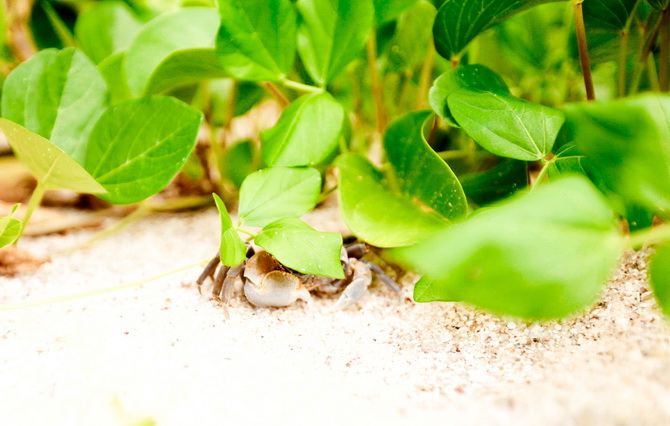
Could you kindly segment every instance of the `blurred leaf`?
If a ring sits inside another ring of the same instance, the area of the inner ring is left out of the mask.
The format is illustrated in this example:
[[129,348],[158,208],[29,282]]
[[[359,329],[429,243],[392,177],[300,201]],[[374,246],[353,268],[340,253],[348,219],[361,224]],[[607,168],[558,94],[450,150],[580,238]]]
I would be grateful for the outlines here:
[[234,228],[230,217],[227,211],[225,204],[217,194],[213,192],[213,196],[219,213],[221,224],[220,254],[221,264],[232,267],[241,264],[246,258],[246,245],[240,238],[237,232]]
[[227,74],[221,68],[215,53],[213,49],[205,48],[196,48],[192,49],[186,49],[175,52],[166,57],[154,71],[151,76],[144,91],[149,94],[157,94],[166,93],[175,88],[205,80],[226,78]]
[[667,8],[669,3],[670,3],[669,0],[647,0],[647,1],[653,8],[658,10],[662,10]]
[[246,178],[241,187],[238,217],[243,225],[263,227],[274,221],[288,217],[300,217],[314,208],[318,201],[321,188],[321,176],[317,170],[310,168],[294,168],[274,167],[257,171]]
[[394,19],[406,9],[412,6],[418,0],[373,0],[376,21],[378,24],[386,22]]
[[460,89],[465,89],[487,91],[495,93],[509,93],[509,89],[503,79],[495,72],[489,68],[483,65],[465,65],[450,70],[439,76],[434,82],[429,92],[429,102],[432,108],[438,115],[446,120],[451,126],[458,126],[458,124],[450,111],[448,104],[448,98],[451,94]]
[[320,232],[315,230],[297,218],[284,218],[268,224],[255,238],[254,242],[271,254],[282,264],[303,274],[310,274],[340,278],[344,278],[343,268],[340,262],[340,254],[342,246],[342,237],[340,233]]
[[414,244],[448,225],[448,221],[433,210],[425,207],[422,203],[405,198],[392,192],[384,182],[381,174],[362,156],[350,153],[340,156],[336,161],[340,176],[339,188],[340,204],[344,221],[354,235],[371,244],[380,247],[393,247]]
[[236,187],[240,188],[245,178],[257,170],[258,167],[254,160],[253,143],[247,140],[235,144],[226,149],[221,160],[221,168],[224,176],[231,180]]
[[540,4],[562,0],[483,0],[479,1],[463,0],[448,0],[439,8],[433,29],[436,49],[440,55],[447,59],[458,58],[469,43],[483,31],[515,14]]
[[[143,26],[127,50],[125,61],[125,68],[128,85],[132,93],[136,96],[146,93],[154,73],[170,56],[178,52],[191,49],[200,49],[195,52],[203,53],[207,50],[214,51],[214,42],[219,23],[219,16],[216,10],[211,8],[185,8],[159,16]],[[209,64],[213,63],[211,54],[207,54],[201,59],[192,57],[191,67],[198,69],[201,60]]]
[[670,317],[670,244],[666,243],[656,248],[656,252],[651,257],[649,261],[649,279],[657,301],[666,317]]
[[414,299],[419,302],[438,301],[462,301],[502,315],[511,315],[531,320],[560,318],[583,309],[595,300],[608,276],[616,265],[624,245],[611,211],[599,192],[583,177],[569,177],[559,181],[545,185],[530,193],[516,196],[464,222],[445,229],[423,243],[394,251],[394,257],[430,277],[415,287]]
[[124,52],[120,52],[107,57],[98,64],[98,70],[105,81],[109,90],[109,102],[111,106],[122,101],[132,98],[127,82],[124,68],[125,54]]
[[334,77],[339,74],[346,65],[356,57],[362,49],[373,27],[374,15],[374,8],[371,0],[297,0],[296,5],[302,18],[299,22],[297,48],[305,68],[313,80],[320,86],[324,86]]
[[142,26],[142,22],[136,17],[126,3],[118,1],[106,1],[99,3],[95,3],[89,8],[82,11],[76,22],[75,33],[78,42],[81,48],[95,63],[99,63],[104,59],[127,48]]
[[585,23],[587,30],[602,29],[620,32],[628,26],[636,6],[640,0],[588,0],[583,3],[583,12]]
[[265,164],[269,166],[297,166],[316,165],[322,163],[330,157],[337,148],[345,116],[344,109],[327,91],[303,96],[295,101],[284,110],[279,120],[275,126],[261,133],[262,145],[261,153]]
[[50,189],[67,189],[79,192],[92,193],[105,193],[105,189],[80,165],[65,152],[44,138],[7,119],[1,118],[0,126],[15,154],[45,188]]
[[527,163],[523,161],[511,159],[504,159],[490,169],[483,172],[466,174],[459,177],[464,191],[467,197],[471,199],[480,206],[505,198],[527,187],[528,185],[528,178]]
[[467,202],[460,183],[450,168],[433,150],[426,141],[423,135],[423,129],[427,120],[434,117],[432,111],[416,111],[407,114],[396,120],[387,128],[383,141],[388,160],[392,164],[399,191],[404,197],[417,203],[425,210],[432,210],[450,221],[458,221],[464,218],[467,212]]
[[398,72],[408,72],[413,70],[420,66],[425,59],[427,49],[432,48],[431,43],[432,34],[431,28],[428,24],[434,20],[436,12],[435,8],[431,3],[422,0],[402,13],[397,22],[395,34],[387,46],[387,54],[392,70]]
[[219,0],[221,23],[217,38],[217,53],[223,67],[233,76],[238,79],[257,81],[281,81],[291,70],[295,61],[296,45],[297,17],[290,0]]
[[115,204],[128,204],[143,200],[163,189],[183,166],[195,145],[202,118],[202,113],[171,97],[152,96],[119,103],[104,113],[93,130],[86,155],[85,167],[108,192],[103,198]]
[[79,162],[83,162],[90,133],[95,123],[105,109],[108,97],[106,84],[93,63],[79,50],[71,48],[60,51],[49,49],[36,54],[29,60],[18,66],[5,80],[2,95],[2,116],[45,138]]
[[550,153],[559,131],[565,119],[562,111],[527,101],[505,93],[499,93],[459,89],[452,93],[447,99],[449,108],[458,123],[469,136],[488,151],[496,155],[528,161],[541,160]]

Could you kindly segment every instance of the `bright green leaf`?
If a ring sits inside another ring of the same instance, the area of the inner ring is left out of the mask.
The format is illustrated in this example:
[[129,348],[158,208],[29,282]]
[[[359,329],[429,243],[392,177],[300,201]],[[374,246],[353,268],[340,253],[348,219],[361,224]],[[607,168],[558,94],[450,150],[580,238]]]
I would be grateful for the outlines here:
[[495,93],[509,93],[508,87],[501,77],[491,69],[482,64],[460,66],[446,72],[437,78],[434,83],[429,92],[429,102],[432,108],[438,115],[446,120],[451,126],[458,126],[456,120],[450,112],[447,100],[451,94],[460,89],[466,89],[483,91],[487,91]]
[[12,209],[9,217],[0,217],[0,248],[8,245],[13,243],[20,235],[22,226],[22,222],[20,220],[10,217],[15,213],[19,206],[17,203]]
[[268,225],[255,237],[254,242],[273,255],[282,264],[301,273],[310,274],[340,278],[344,277],[343,269],[339,259],[342,246],[342,237],[339,233],[321,232],[315,230],[297,218],[283,218]]
[[438,11],[433,30],[436,48],[439,54],[448,59],[458,58],[469,43],[483,31],[500,22],[522,11],[541,4],[560,0],[483,0],[479,1],[465,0],[446,0]]
[[164,59],[159,66],[155,69],[146,85],[145,92],[148,94],[159,94],[168,92],[172,89],[205,80],[215,79],[219,79],[227,77],[227,73],[222,70],[220,66],[214,50],[209,48],[194,48],[192,49],[184,49],[173,53]]
[[274,167],[257,171],[246,178],[240,190],[239,219],[244,225],[263,227],[276,220],[288,217],[298,217],[303,215],[314,208],[319,198],[321,187],[321,176],[317,170],[310,168],[294,168]]
[[220,216],[221,224],[221,232],[220,253],[221,263],[227,266],[236,266],[243,262],[246,258],[246,245],[240,238],[237,232],[234,228],[230,217],[227,211],[225,204],[217,194],[213,192],[213,196]]
[[374,11],[372,0],[299,0],[295,3],[302,17],[299,24],[297,45],[299,54],[311,78],[320,86],[324,86],[334,77],[351,61],[356,57],[362,49],[373,27]]
[[409,200],[413,200],[426,210],[433,210],[445,218],[454,221],[462,220],[467,212],[467,202],[461,184],[448,165],[433,150],[426,141],[423,135],[423,128],[428,119],[434,117],[431,111],[416,111],[407,114],[393,122],[388,128],[384,136],[384,146],[389,161],[393,167],[398,187],[403,196]]
[[559,131],[565,119],[562,111],[527,101],[508,94],[458,89],[447,98],[449,108],[458,123],[469,136],[488,151],[497,155],[527,161],[540,160],[550,153]]
[[296,45],[297,17],[290,0],[219,0],[221,24],[217,38],[217,52],[222,66],[233,76],[239,79],[257,81],[267,80],[272,81],[281,81],[291,70],[295,61]]
[[380,247],[394,247],[414,244],[448,225],[448,221],[430,208],[426,208],[423,204],[393,193],[384,182],[380,173],[363,157],[357,154],[346,154],[339,157],[336,162],[340,175],[339,189],[340,203],[344,221],[354,235],[371,244]]
[[399,72],[411,72],[420,66],[425,60],[427,49],[432,49],[432,40],[431,24],[435,17],[436,13],[435,7],[429,1],[421,0],[415,5],[403,12],[398,19],[394,35],[386,48],[389,62],[392,71]]
[[662,310],[666,317],[670,317],[670,244],[665,244],[657,247],[656,251],[651,257],[649,267],[649,274],[650,282],[656,298]]
[[105,81],[109,89],[109,102],[111,106],[122,101],[133,98],[128,86],[125,74],[124,62],[125,62],[125,52],[121,52],[111,55],[98,64],[98,70]]
[[79,192],[92,193],[105,193],[105,189],[79,164],[65,152],[47,140],[17,124],[2,118],[0,122],[0,126],[15,154],[30,170],[45,188],[54,189],[67,189]]
[[[219,25],[219,17],[217,11],[212,8],[185,8],[159,16],[148,23],[142,28],[126,52],[125,67],[128,85],[135,96],[145,93],[154,73],[164,61],[177,52],[190,49],[208,49],[213,52],[216,33]],[[192,67],[198,67],[196,62]],[[204,59],[211,58],[211,54]]]
[[337,147],[345,116],[343,107],[327,92],[302,96],[284,110],[277,124],[273,127],[261,133],[262,143],[262,156],[265,164],[269,166],[295,166],[316,165],[322,163],[332,156]]
[[594,301],[602,289],[608,276],[616,265],[624,245],[611,211],[599,192],[585,178],[574,176],[545,185],[530,193],[519,195],[460,224],[454,225],[416,246],[397,250],[393,255],[408,265],[429,276],[421,286],[415,286],[415,300],[420,302],[437,301],[462,301],[499,314],[515,316],[533,320],[558,318],[575,313]]
[[107,1],[105,2],[95,3],[89,8],[85,10],[78,16],[75,27],[75,35],[81,48],[95,63],[99,63],[108,56],[126,49],[142,26],[142,22],[137,18],[125,2],[117,1]]
[[44,50],[17,67],[5,80],[2,95],[2,116],[43,137],[67,153],[78,162],[83,162],[90,133],[95,123],[106,107],[108,93],[106,85],[93,63],[78,49],[69,48],[62,51]]
[[376,20],[377,23],[383,23],[394,19],[406,9],[412,6],[418,0],[373,0]]
[[102,197],[115,204],[126,204],[141,201],[158,192],[166,186],[183,166],[195,145],[202,118],[202,113],[171,97],[152,96],[119,103],[106,112],[100,119],[93,130],[86,157],[85,167],[105,188],[109,193]]

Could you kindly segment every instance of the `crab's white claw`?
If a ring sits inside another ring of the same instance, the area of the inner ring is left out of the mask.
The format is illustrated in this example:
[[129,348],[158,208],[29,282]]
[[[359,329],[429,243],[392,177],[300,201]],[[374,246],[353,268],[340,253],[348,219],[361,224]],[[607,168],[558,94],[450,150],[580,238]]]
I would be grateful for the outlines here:
[[333,311],[346,309],[354,305],[367,293],[367,289],[372,280],[372,276],[371,271],[368,265],[362,262],[356,262],[354,275],[352,281],[345,289],[335,304],[330,308],[331,312]]
[[297,276],[283,271],[273,271],[264,276],[264,277],[259,285],[248,279],[245,281],[244,292],[249,302],[258,307],[282,307],[291,305],[298,299],[309,300],[309,293]]

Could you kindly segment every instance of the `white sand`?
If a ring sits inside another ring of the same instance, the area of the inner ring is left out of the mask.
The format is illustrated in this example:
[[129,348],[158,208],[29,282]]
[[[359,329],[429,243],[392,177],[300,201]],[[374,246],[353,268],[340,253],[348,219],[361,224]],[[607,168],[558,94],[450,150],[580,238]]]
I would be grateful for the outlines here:
[[[564,322],[531,326],[495,318],[457,304],[416,304],[410,301],[411,289],[408,285],[402,301],[383,288],[376,288],[352,311],[325,313],[334,300],[321,298],[286,309],[254,309],[238,295],[232,302],[227,322],[220,307],[206,296],[200,296],[192,283],[199,273],[199,266],[138,287],[56,304],[0,312],[0,423],[7,425],[101,425],[134,424],[150,418],[160,425],[257,424],[418,424],[422,422],[449,424],[572,425],[670,425],[670,332],[645,284],[644,255],[629,255],[607,291],[601,304],[580,318]],[[208,258],[218,249],[218,220],[213,210],[199,213],[154,216],[137,223],[109,239],[78,251],[57,255],[37,272],[0,280],[0,306],[129,283]],[[19,246],[38,255],[65,249],[94,235],[92,230],[65,235],[26,239]],[[340,228],[325,211],[311,215],[310,222],[325,231]]]

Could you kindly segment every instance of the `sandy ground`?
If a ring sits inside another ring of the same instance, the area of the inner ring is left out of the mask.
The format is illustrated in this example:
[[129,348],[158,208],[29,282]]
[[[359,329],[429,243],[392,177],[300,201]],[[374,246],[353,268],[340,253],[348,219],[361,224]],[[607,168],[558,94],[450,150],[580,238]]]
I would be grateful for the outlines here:
[[[670,425],[670,327],[663,321],[645,282],[644,254],[629,254],[597,306],[579,318],[558,323],[528,324],[499,319],[458,304],[414,304],[409,285],[400,299],[381,287],[371,291],[355,310],[327,313],[334,299],[321,298],[286,309],[255,309],[239,296],[232,301],[229,320],[209,297],[199,295],[193,283],[200,267],[193,267],[134,288],[37,307],[0,311],[0,422],[4,425],[115,425],[156,424],[160,425],[259,424],[418,424],[424,422],[448,424],[573,425]],[[96,244],[73,252],[61,251],[87,240],[95,231],[79,231],[68,235],[24,239],[19,246],[37,255],[53,254],[53,260],[35,272],[0,280],[0,306],[10,305],[130,283],[207,259],[217,250],[218,219],[214,210],[202,212],[151,216]],[[336,230],[341,226],[324,212],[315,212],[308,220],[322,230]]]

